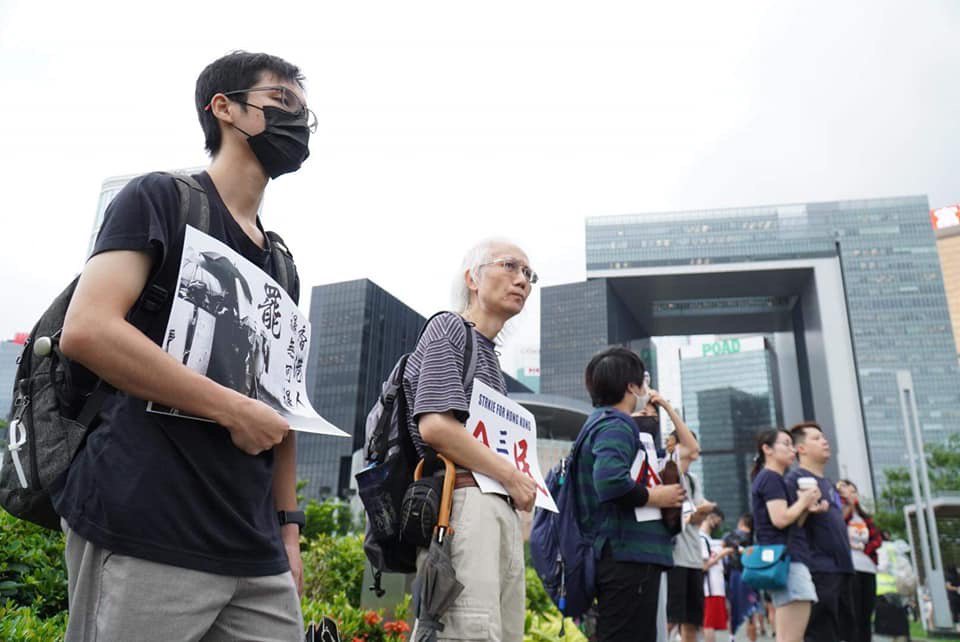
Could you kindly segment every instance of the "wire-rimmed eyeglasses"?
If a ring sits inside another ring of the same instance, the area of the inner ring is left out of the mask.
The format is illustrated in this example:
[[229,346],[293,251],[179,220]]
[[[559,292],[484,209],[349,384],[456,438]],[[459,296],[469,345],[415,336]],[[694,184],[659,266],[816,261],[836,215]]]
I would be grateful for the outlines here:
[[[281,108],[286,111],[296,115],[306,114],[307,120],[307,125],[311,133],[315,133],[317,129],[318,125],[317,117],[292,90],[284,86],[279,85],[275,86],[260,86],[242,90],[236,90],[225,92],[219,92],[228,97],[255,92],[274,92],[278,94],[270,97],[280,103]],[[210,109],[209,104],[206,109]],[[260,107],[256,105],[251,106]]]
[[532,268],[513,257],[503,257],[481,264],[481,267],[492,265],[498,265],[507,272],[513,275],[520,274],[532,285],[537,283],[539,279],[538,275]]

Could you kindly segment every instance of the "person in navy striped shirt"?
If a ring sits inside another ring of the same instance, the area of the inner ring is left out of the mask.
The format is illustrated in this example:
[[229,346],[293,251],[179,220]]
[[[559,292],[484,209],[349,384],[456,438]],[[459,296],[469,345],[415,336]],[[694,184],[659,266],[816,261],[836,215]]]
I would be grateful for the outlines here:
[[[531,511],[535,502],[536,483],[506,459],[499,456],[465,430],[474,381],[464,382],[464,354],[467,332],[473,332],[477,361],[475,379],[506,395],[506,388],[494,344],[506,321],[521,312],[537,278],[524,251],[508,241],[487,240],[469,250],[457,279],[458,313],[439,314],[428,325],[408,361],[402,383],[411,406],[409,420],[414,443],[422,457],[425,444],[452,460],[458,467],[451,514],[451,559],[458,578],[466,587],[440,620],[444,627],[438,639],[505,640],[523,640],[525,610],[525,572],[522,534],[517,510]],[[499,481],[508,492],[507,496],[480,493],[471,471],[482,473]]]

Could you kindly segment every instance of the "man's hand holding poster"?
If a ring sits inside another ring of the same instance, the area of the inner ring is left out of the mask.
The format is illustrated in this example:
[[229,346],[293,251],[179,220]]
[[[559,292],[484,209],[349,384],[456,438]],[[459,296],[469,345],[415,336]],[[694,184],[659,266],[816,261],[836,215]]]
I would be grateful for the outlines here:
[[[535,505],[553,512],[558,512],[556,504],[548,491],[539,467],[535,418],[531,413],[515,402],[478,380],[474,380],[469,413],[465,428],[472,436],[502,457],[506,459],[519,470],[533,479],[538,488]],[[473,472],[479,488],[484,493],[508,494],[504,487],[497,481],[481,473]]]
[[[176,294],[164,336],[163,349],[189,368],[227,387],[264,402],[281,414],[295,430],[328,435],[349,436],[319,415],[312,407],[306,392],[306,366],[311,330],[308,317],[301,312],[280,285],[259,268],[221,242],[187,225]],[[147,411],[181,416],[178,410],[149,402]]]

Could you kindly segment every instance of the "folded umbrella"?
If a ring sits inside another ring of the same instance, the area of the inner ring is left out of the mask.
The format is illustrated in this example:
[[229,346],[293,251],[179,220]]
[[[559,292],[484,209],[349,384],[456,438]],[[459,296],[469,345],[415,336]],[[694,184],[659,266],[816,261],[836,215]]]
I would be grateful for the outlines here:
[[[438,455],[445,465],[444,481],[436,530],[413,586],[413,592],[417,599],[416,611],[418,615],[413,642],[436,642],[438,632],[443,631],[443,625],[440,621],[441,616],[446,612],[464,589],[464,585],[458,581],[451,557],[450,542],[453,532],[449,525],[453,491],[456,474],[452,462],[442,456]],[[422,469],[422,461],[415,474],[415,478],[419,479]]]

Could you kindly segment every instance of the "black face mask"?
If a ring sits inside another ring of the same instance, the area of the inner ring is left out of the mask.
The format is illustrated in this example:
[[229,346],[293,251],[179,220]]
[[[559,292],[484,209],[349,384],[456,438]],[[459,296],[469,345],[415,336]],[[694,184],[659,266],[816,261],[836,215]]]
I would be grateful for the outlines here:
[[640,432],[646,433],[652,436],[659,436],[659,418],[656,416],[634,416],[633,418]]
[[252,136],[237,128],[241,132],[248,136],[247,141],[266,174],[274,179],[281,175],[297,171],[309,155],[308,145],[310,136],[307,113],[294,114],[277,107],[248,105],[262,110],[266,124],[263,132]]

